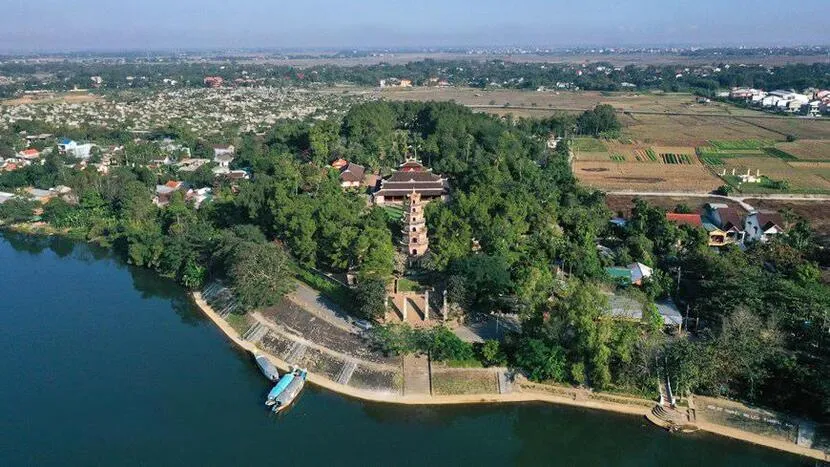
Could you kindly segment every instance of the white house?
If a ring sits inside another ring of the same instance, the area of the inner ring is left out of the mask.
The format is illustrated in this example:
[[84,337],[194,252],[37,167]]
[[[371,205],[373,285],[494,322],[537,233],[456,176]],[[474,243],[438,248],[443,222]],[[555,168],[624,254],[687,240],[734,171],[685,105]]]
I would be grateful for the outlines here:
[[213,145],[214,154],[214,158],[220,155],[229,155],[233,156],[235,153],[235,147],[232,145]]
[[638,262],[627,265],[628,268],[631,272],[631,284],[641,284],[643,280],[651,277],[653,273],[653,269],[641,263]]
[[771,237],[785,232],[783,225],[783,220],[778,213],[770,212],[763,212],[753,211],[746,216],[744,223],[745,240],[750,241],[759,241],[764,242],[768,241]]

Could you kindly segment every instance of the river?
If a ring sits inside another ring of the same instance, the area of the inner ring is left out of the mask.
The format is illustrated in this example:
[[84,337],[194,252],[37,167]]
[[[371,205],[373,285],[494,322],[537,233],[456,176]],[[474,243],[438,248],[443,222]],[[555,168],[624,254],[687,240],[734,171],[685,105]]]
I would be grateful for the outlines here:
[[401,465],[707,465],[811,465],[810,461],[764,448],[704,434],[672,435],[636,417],[541,404],[482,406],[403,407],[360,402],[309,386],[289,413],[276,418],[261,403],[270,387],[249,357],[235,348],[190,302],[183,288],[146,270],[128,266],[105,250],[60,238],[36,237],[0,233],[0,466],[47,465],[78,466],[105,465]]

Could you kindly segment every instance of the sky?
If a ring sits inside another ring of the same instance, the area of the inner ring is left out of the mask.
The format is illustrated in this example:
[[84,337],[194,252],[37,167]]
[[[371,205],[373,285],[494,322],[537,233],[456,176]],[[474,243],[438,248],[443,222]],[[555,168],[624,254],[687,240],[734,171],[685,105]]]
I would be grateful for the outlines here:
[[0,50],[8,51],[227,48],[324,48],[333,50],[385,47],[522,46],[572,47],[587,46],[652,46],[685,45],[715,46],[830,45],[830,0],[624,0],[366,0],[358,1],[310,0],[3,0],[0,4]]

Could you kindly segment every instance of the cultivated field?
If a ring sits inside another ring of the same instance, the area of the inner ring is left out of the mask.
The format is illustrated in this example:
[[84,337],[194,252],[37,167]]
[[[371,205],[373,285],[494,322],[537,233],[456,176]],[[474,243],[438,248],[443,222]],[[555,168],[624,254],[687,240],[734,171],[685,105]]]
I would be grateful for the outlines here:
[[722,180],[715,176],[705,167],[699,164],[677,164],[625,162],[627,163],[576,160],[573,164],[573,171],[582,183],[595,188],[607,190],[708,192],[723,184]]
[[777,143],[774,147],[789,154],[800,160],[807,161],[830,161],[830,140],[799,140],[794,142]]
[[697,104],[695,96],[686,93],[569,91],[541,91],[503,89],[487,90],[472,88],[439,88],[417,87],[411,88],[364,91],[376,93],[383,99],[425,101],[452,101],[472,107],[477,110],[502,116],[509,115],[516,117],[544,117],[559,112],[579,112],[592,108],[598,104],[609,104],[619,111],[618,117],[623,125],[623,138],[636,143],[672,146],[700,146],[711,140],[757,139],[784,142],[788,134],[807,139],[830,139],[830,119],[815,119],[778,116],[717,102]]

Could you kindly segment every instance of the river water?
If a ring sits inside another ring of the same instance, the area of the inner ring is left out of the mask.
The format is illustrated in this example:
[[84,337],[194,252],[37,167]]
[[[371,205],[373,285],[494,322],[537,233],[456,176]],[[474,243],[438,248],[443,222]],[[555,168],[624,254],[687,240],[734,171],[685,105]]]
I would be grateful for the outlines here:
[[540,404],[412,408],[360,402],[309,386],[288,414],[273,417],[261,403],[270,387],[249,357],[237,349],[190,303],[183,289],[147,270],[129,267],[105,250],[58,238],[32,237],[0,233],[0,466],[48,465],[77,466],[106,465],[432,465],[675,465],[812,465],[807,460],[763,448],[703,434],[671,435],[636,417]]

